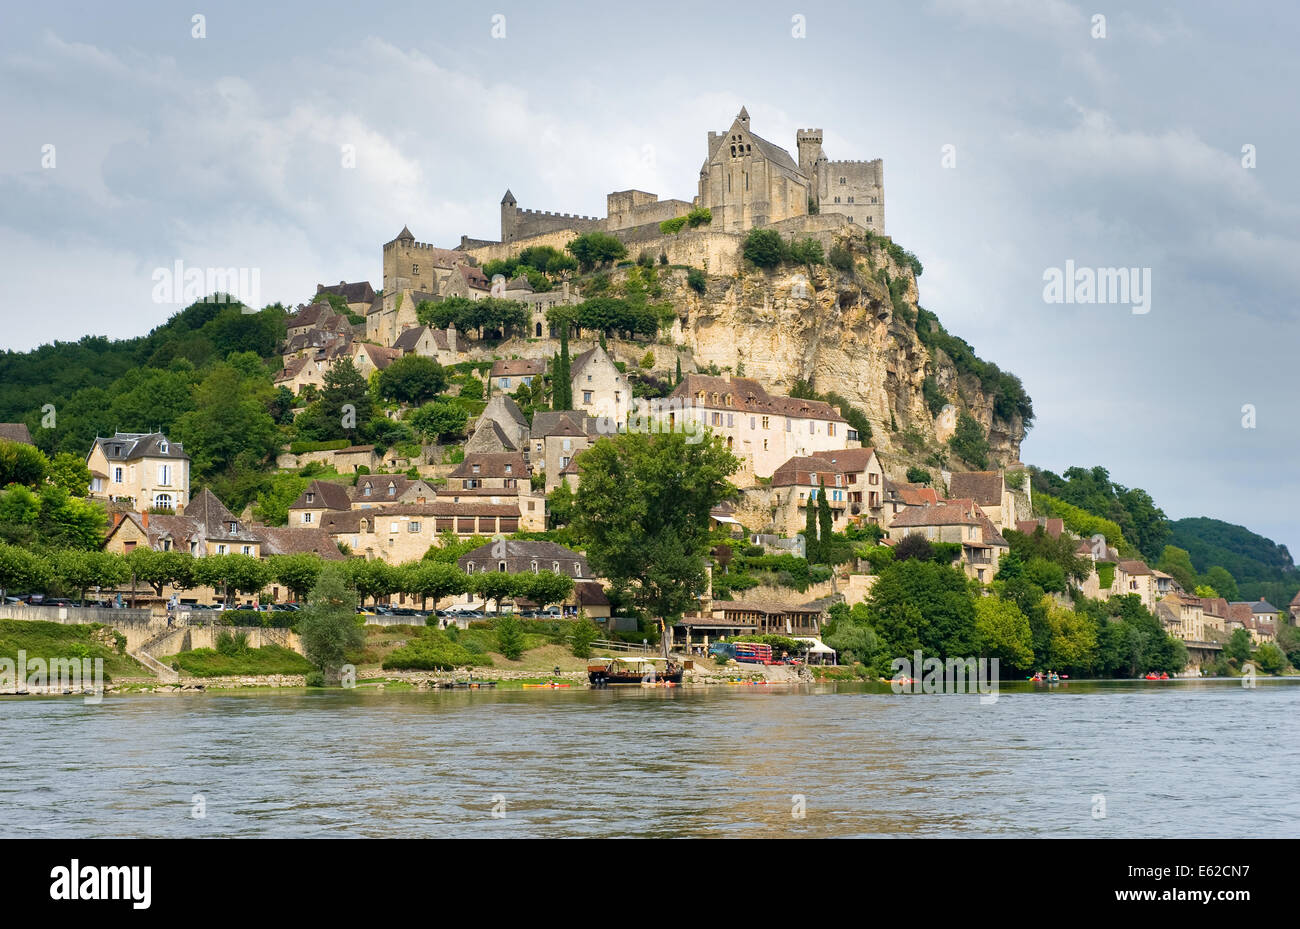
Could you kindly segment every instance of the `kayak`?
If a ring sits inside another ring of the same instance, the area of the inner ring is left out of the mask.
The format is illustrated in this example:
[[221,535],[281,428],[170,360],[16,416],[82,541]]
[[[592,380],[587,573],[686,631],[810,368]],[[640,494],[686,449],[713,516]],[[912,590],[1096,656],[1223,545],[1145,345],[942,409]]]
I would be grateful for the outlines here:
[[547,688],[554,689],[571,687],[572,685],[568,683],[525,683],[521,685],[524,688]]

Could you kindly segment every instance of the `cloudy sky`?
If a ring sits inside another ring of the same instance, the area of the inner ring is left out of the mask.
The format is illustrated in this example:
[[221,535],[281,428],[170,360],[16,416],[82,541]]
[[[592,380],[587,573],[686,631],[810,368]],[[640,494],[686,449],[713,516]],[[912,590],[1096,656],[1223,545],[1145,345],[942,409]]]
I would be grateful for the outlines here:
[[[1300,552],[1300,313],[1300,178],[1297,174],[1300,9],[1290,3],[1108,3],[1085,7],[1063,0],[954,0],[721,4],[506,2],[472,9],[470,4],[200,2],[192,10],[164,2],[8,4],[0,14],[0,247],[9,296],[0,310],[0,348],[19,349],[93,333],[125,338],[143,333],[179,308],[152,302],[155,267],[257,267],[264,302],[306,300],[318,282],[382,278],[380,245],[407,223],[419,240],[450,246],[462,235],[496,237],[500,196],[509,186],[523,207],[602,215],[607,191],[635,187],[686,200],[694,195],[708,129],[723,131],[744,104],[755,132],[793,150],[796,127],[823,127],[830,158],[885,159],[887,232],[923,259],[922,302],[983,355],[1023,377],[1039,415],[1022,458],[1049,469],[1104,464],[1119,483],[1147,487],[1170,516],[1210,515],[1246,525]],[[1044,271],[1075,267],[1151,269],[1149,313],[1118,304],[1045,303]],[[1254,406],[1254,428],[1243,427],[1245,405]]]

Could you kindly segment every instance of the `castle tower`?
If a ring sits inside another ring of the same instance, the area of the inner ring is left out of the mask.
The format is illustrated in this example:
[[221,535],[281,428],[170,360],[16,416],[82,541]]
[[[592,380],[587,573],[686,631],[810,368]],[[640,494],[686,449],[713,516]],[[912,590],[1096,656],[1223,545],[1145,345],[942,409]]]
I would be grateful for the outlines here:
[[500,242],[507,243],[514,240],[517,226],[517,202],[511,191],[507,189],[500,204],[501,214],[501,227]]
[[818,162],[825,160],[822,148],[823,134],[822,129],[801,129],[797,131],[797,145],[799,170],[808,178],[814,191],[820,190],[817,182]]

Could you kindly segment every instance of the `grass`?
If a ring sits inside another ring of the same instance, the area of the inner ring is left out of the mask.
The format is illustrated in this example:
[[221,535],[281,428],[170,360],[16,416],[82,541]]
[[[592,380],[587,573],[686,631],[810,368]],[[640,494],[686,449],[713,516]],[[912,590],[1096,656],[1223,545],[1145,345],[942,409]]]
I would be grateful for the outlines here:
[[44,621],[0,620],[0,658],[8,658],[16,663],[19,650],[24,651],[28,662],[35,659],[102,659],[106,678],[126,676],[152,676],[152,672],[125,653],[125,639],[103,624],[87,624],[67,625]]
[[163,664],[170,666],[178,666],[181,672],[198,677],[209,677],[251,675],[280,675],[303,674],[316,670],[315,666],[297,653],[282,646],[271,644],[260,648],[252,648],[230,655],[221,654],[217,650],[208,648],[196,649],[160,659]]

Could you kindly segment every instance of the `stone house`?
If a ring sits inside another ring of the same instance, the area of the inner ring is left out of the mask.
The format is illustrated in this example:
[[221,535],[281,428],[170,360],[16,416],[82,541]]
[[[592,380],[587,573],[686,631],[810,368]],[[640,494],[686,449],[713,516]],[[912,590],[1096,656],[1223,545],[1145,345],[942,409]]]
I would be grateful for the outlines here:
[[363,379],[368,380],[373,373],[384,369],[395,360],[404,354],[403,350],[367,343],[357,343],[351,354],[352,361],[354,366]]
[[171,509],[179,511],[189,503],[190,460],[180,443],[172,443],[161,433],[116,433],[110,438],[96,438],[85,462],[93,477],[88,491],[91,498],[129,502],[136,509]]
[[[491,572],[502,572],[510,574],[537,573],[547,571],[568,576],[574,579],[574,590],[564,601],[561,608],[566,615],[576,615],[581,607],[592,619],[606,619],[609,615],[609,602],[603,591],[603,587],[591,573],[584,555],[552,542],[502,539],[481,546],[461,556],[457,565],[468,574]],[[544,605],[515,600],[520,608]],[[474,603],[472,594],[465,598],[465,603]]]
[[466,453],[480,452],[520,451],[528,458],[529,454],[528,439],[530,430],[528,420],[514,399],[498,392],[489,399],[487,405],[477,421],[474,432],[465,446]]
[[520,530],[519,506],[511,497],[497,503],[434,498],[422,504],[393,504],[343,512],[329,511],[322,518],[322,526],[337,543],[345,544],[353,554],[371,559],[379,558],[393,564],[421,559],[430,546],[439,544],[442,533],[450,532],[460,536],[510,534]]
[[946,501],[933,506],[908,508],[896,515],[888,529],[888,538],[896,544],[908,535],[918,533],[931,541],[961,544],[962,550],[959,562],[967,575],[981,583],[990,583],[997,572],[1001,558],[1009,549],[1009,545],[983,511],[975,504]]
[[1110,595],[1119,595],[1138,594],[1144,606],[1149,610],[1154,610],[1156,599],[1155,579],[1152,569],[1140,560],[1120,560],[1116,566],[1113,583],[1110,589]]
[[872,447],[864,447],[825,452],[817,456],[824,459],[843,473],[847,492],[848,514],[849,521],[867,521],[878,524],[884,511],[884,490],[885,480],[882,463]]
[[426,326],[415,326],[402,330],[391,346],[405,355],[413,354],[433,359],[443,366],[455,365],[459,360],[461,352],[456,328],[452,323],[444,330]]
[[596,421],[583,411],[542,411],[535,414],[529,437],[529,462],[533,469],[543,471],[546,477],[545,489],[548,494],[559,485],[562,472],[579,452],[589,447],[597,437]]
[[600,420],[603,434],[612,434],[618,431],[620,425],[626,422],[632,395],[626,378],[617,368],[604,348],[597,344],[574,358],[571,368],[571,383],[573,402],[576,409],[583,411]]
[[529,488],[529,468],[522,454],[517,452],[499,453],[470,453],[448,476],[448,486],[467,490],[478,489],[489,489],[518,491],[520,487]]
[[1291,625],[1300,625],[1300,591],[1296,595],[1292,600],[1289,607],[1290,621]]
[[805,457],[860,446],[857,433],[832,406],[822,401],[794,398],[771,394],[754,378],[687,374],[667,398],[651,408],[658,410],[657,416],[676,429],[678,418],[707,428],[715,435],[723,437],[726,445],[742,462],[742,469],[762,478],[770,477],[780,465],[793,457]]
[[313,480],[303,492],[288,508],[290,526],[299,527],[317,528],[321,526],[323,517],[328,511],[345,512],[351,509],[351,501],[350,488],[338,483],[317,480]]
[[777,468],[772,477],[770,493],[774,527],[779,534],[793,535],[805,531],[808,506],[817,511],[819,488],[824,484],[832,515],[833,531],[840,532],[847,526],[849,513],[848,484],[845,473],[826,458],[820,457],[793,457]]
[[377,470],[380,462],[373,445],[360,445],[337,450],[333,454],[333,461],[335,469],[340,473],[357,473],[360,468],[364,467],[371,471]]
[[949,497],[956,499],[972,499],[993,523],[1000,533],[1004,528],[1015,528],[1017,523],[1015,499],[1006,486],[1003,471],[973,471],[952,473],[949,483]]
[[530,384],[535,378],[544,376],[547,366],[545,359],[502,359],[495,361],[489,374],[489,389],[494,392],[511,394],[522,385]]
[[939,503],[938,494],[933,488],[918,484],[892,481],[886,478],[884,482],[883,502],[878,523],[887,530],[897,515],[910,508],[933,506]]
[[349,283],[341,281],[336,285],[329,285],[317,284],[317,300],[323,295],[328,294],[342,297],[350,311],[359,316],[365,316],[377,296],[369,281]]
[[350,332],[350,325],[347,318],[336,312],[329,302],[317,302],[305,307],[301,307],[286,320],[286,342],[290,343],[296,340],[307,336],[312,332]]
[[1256,601],[1237,601],[1229,604],[1229,608],[1236,611],[1234,615],[1240,618],[1244,627],[1250,632],[1252,640],[1256,644],[1275,641],[1278,615],[1280,611],[1263,597]]
[[1166,631],[1187,642],[1208,642],[1207,628],[1213,628],[1212,624],[1207,626],[1205,614],[1205,602],[1200,598],[1175,592],[1170,593],[1158,600],[1154,612],[1166,627]]

